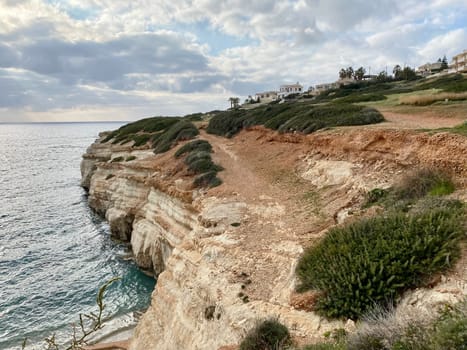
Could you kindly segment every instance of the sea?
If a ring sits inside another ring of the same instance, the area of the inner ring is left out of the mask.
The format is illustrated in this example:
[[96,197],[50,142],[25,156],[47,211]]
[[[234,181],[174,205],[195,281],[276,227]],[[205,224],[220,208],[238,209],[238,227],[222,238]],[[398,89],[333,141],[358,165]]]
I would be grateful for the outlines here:
[[35,123],[31,124],[0,124],[0,349],[19,349],[24,339],[37,350],[45,338],[54,335],[58,339],[67,339],[72,333],[72,325],[79,323],[79,313],[97,313],[96,296],[101,285],[115,277],[121,278],[109,287],[104,298],[104,318],[112,320],[148,308],[155,283],[154,279],[142,273],[128,257],[129,251],[127,244],[111,239],[108,224],[88,207],[86,191],[80,187],[80,160],[87,147],[97,138],[100,131],[117,129],[122,123]]

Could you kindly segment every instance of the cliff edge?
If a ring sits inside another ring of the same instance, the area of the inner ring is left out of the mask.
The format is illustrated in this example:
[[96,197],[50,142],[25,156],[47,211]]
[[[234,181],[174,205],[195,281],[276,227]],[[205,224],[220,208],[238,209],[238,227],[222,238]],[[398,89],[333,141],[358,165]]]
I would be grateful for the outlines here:
[[[361,209],[366,193],[373,188],[388,188],[412,168],[435,166],[449,171],[457,184],[457,191],[451,196],[465,201],[467,197],[466,183],[467,167],[467,138],[446,132],[432,134],[391,128],[386,123],[378,127],[344,127],[307,135],[278,133],[260,126],[252,127],[229,139],[201,132],[198,138],[209,141],[213,148],[212,159],[224,169],[219,175],[223,185],[211,189],[193,188],[190,175],[174,154],[183,143],[165,153],[155,155],[149,147],[103,143],[104,134],[86,151],[81,165],[83,186],[89,190],[89,205],[108,219],[113,236],[130,242],[137,265],[159,276],[150,307],[141,320],[131,341],[130,349],[218,349],[238,344],[257,319],[274,316],[288,327],[297,343],[312,343],[322,338],[325,332],[341,327],[351,330],[355,327],[353,321],[329,321],[306,309],[314,297],[312,293],[296,294],[295,267],[305,247],[325,234],[328,228],[372,213]],[[405,293],[399,307],[411,311],[461,299],[467,292],[467,265],[465,255],[453,271],[439,279],[431,288],[422,288]]]

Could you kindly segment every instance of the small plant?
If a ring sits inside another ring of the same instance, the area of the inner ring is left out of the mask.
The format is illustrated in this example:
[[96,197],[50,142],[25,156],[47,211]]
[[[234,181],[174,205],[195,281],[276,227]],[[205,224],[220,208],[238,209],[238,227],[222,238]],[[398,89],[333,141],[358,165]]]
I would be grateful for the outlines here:
[[135,156],[129,156],[124,160],[127,162],[132,161],[138,158]]
[[214,163],[211,156],[212,151],[212,147],[208,141],[202,140],[196,140],[185,144],[176,151],[175,155],[176,159],[185,155],[184,163],[188,166],[188,171],[193,174],[198,175],[195,179],[193,183],[195,187],[215,187],[221,184],[221,180],[217,177],[217,173],[223,169],[222,167]]
[[184,120],[180,120],[169,128],[163,132],[158,134],[154,135],[152,139],[154,149],[154,153],[163,153],[167,151],[173,147],[178,141],[183,141],[192,139],[197,136],[199,132],[195,125],[188,121]]
[[[98,311],[97,314],[93,313],[87,314],[79,314],[79,325],[73,324],[73,329],[69,345],[63,344],[63,346],[56,342],[55,333],[45,339],[46,350],[82,350],[86,344],[87,345],[88,338],[103,327],[103,321],[105,306],[104,301],[104,297],[107,290],[112,284],[121,279],[122,278],[116,277],[111,279],[101,286],[96,297],[96,303],[98,307]],[[26,349],[27,338],[23,340],[22,349]]]
[[113,174],[108,174],[105,179],[106,180],[108,180],[116,176]]
[[212,147],[208,141],[204,140],[196,140],[189,142],[184,145],[177,150],[174,157],[178,158],[187,153],[191,153],[195,151],[198,152],[203,152],[212,153]]
[[459,241],[463,235],[463,210],[436,209],[425,213],[410,215],[397,213],[382,217],[362,220],[344,227],[332,229],[320,243],[307,250],[298,264],[297,273],[301,281],[301,290],[315,289],[323,293],[316,306],[319,313],[331,318],[344,318],[358,319],[376,304],[385,305],[389,304],[402,292],[410,288],[418,286],[431,275],[449,268],[459,256]]
[[371,190],[366,194],[366,198],[365,202],[364,207],[368,207],[375,204],[379,202],[383,199],[387,197],[388,193],[388,190],[383,189],[379,188],[376,188]]
[[111,161],[111,163],[121,162],[125,159],[123,158],[125,157],[120,156],[113,158]]
[[407,175],[393,190],[394,196],[396,200],[401,200],[408,199],[406,200],[418,199],[428,194],[437,195],[443,195],[451,193],[455,190],[455,186],[449,176],[443,172],[437,169],[426,168],[424,169],[420,169]]
[[216,187],[222,184],[222,182],[217,176],[217,172],[215,171],[211,171],[200,175],[196,177],[193,183],[195,187]]
[[278,350],[287,349],[291,344],[291,337],[288,329],[276,319],[269,319],[257,323],[257,325],[251,330],[248,333],[241,343],[240,346],[240,350]]

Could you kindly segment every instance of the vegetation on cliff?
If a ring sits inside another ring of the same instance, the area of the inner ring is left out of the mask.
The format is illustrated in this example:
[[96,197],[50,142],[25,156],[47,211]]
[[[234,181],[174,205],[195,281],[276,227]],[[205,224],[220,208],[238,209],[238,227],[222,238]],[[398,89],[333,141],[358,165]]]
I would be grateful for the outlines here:
[[238,109],[221,112],[211,118],[207,128],[208,133],[229,137],[233,136],[244,128],[257,125],[263,125],[268,128],[282,132],[300,132],[306,134],[311,133],[320,129],[337,126],[360,125],[378,123],[384,121],[383,117],[376,109],[350,104],[339,104],[317,105],[307,102],[301,103],[293,103],[271,104],[248,110]]
[[239,350],[272,350],[287,349],[291,344],[291,337],[288,329],[276,319],[269,319],[258,322],[254,328],[250,330],[241,343]]
[[194,140],[184,145],[177,150],[175,154],[175,158],[185,157],[184,161],[187,166],[189,172],[194,175],[197,175],[193,183],[195,187],[215,187],[221,184],[221,180],[217,177],[217,173],[223,169],[222,167],[214,163],[211,156],[212,151],[212,147],[208,141],[202,140]]
[[321,294],[315,307],[318,312],[328,317],[358,319],[375,306],[375,304],[386,305],[393,302],[405,290],[422,285],[431,276],[452,266],[459,256],[459,241],[464,233],[460,212],[450,208],[430,211],[422,214],[410,215],[399,213],[364,220],[339,228],[332,229],[320,243],[306,251],[297,268],[297,273],[302,283],[301,288],[318,290]]
[[392,311],[381,310],[370,315],[366,321],[367,323],[353,334],[335,337],[327,342],[306,346],[301,350],[439,350],[443,349],[450,350],[467,350],[467,299],[457,305],[453,306],[447,306],[438,313],[433,313],[422,318],[415,315],[403,317],[397,315]]

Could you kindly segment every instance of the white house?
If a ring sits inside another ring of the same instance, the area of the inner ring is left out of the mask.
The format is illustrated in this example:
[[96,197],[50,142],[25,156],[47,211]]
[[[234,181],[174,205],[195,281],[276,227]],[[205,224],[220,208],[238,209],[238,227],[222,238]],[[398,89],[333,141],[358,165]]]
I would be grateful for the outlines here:
[[454,72],[467,73],[467,50],[464,50],[463,52],[453,57],[452,62],[450,66],[450,72]]
[[268,91],[264,92],[256,93],[255,96],[256,100],[262,102],[271,102],[277,99],[278,97],[278,93],[275,91]]
[[299,84],[299,82],[295,83],[297,84],[283,85],[281,85],[280,88],[278,95],[279,98],[283,98],[289,95],[293,94],[302,93],[303,91],[303,86]]

